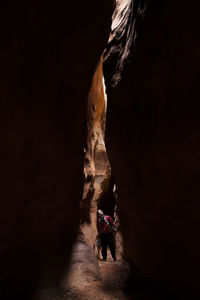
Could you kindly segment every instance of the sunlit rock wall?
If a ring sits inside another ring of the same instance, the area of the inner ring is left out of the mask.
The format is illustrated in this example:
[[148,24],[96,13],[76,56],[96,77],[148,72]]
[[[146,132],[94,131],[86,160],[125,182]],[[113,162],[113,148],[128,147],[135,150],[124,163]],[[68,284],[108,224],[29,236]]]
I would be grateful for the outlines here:
[[149,1],[145,18],[137,39],[136,48],[132,56],[132,62],[124,71],[121,82],[118,87],[108,90],[107,146],[108,154],[118,189],[121,222],[124,240],[124,248],[126,257],[135,265],[144,276],[148,276],[157,282],[166,286],[171,290],[178,291],[181,299],[188,298],[187,290],[191,298],[194,291],[199,289],[200,283],[200,244],[198,238],[200,227],[200,208],[199,204],[200,194],[200,139],[200,100],[199,70],[200,62],[200,41],[199,30],[200,24],[199,13],[200,5],[198,1],[177,1]]
[[95,250],[95,241],[97,233],[97,224],[96,215],[99,201],[109,188],[111,177],[111,170],[106,151],[104,139],[105,139],[106,110],[107,102],[102,67],[102,55],[101,57],[95,71],[88,97],[87,116],[88,133],[87,142],[87,148],[85,154],[84,172],[85,176],[83,199],[81,203],[82,219],[82,229],[87,243]]
[[85,240],[90,247],[94,249],[98,256],[98,252],[95,243],[97,232],[97,209],[102,209],[104,213],[110,215],[116,222],[118,231],[117,236],[117,257],[121,257],[123,251],[122,240],[120,233],[120,225],[118,217],[118,211],[116,203],[116,189],[114,190],[114,179],[112,173],[105,146],[106,113],[107,103],[107,98],[102,67],[102,61],[103,55],[101,57],[94,74],[88,98],[88,129],[87,148],[85,152],[85,159],[84,170],[85,178],[83,198],[81,202],[81,218],[82,222],[81,227]]

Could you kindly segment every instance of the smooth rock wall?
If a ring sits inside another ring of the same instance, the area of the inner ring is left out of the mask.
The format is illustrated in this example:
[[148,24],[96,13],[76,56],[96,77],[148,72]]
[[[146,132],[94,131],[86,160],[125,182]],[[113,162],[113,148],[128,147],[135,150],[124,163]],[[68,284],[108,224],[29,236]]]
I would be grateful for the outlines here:
[[200,5],[198,1],[166,1],[149,1],[143,25],[139,33],[132,61],[124,72],[122,81],[118,87],[112,89],[107,86],[108,98],[107,141],[106,146],[118,189],[121,228],[123,235],[125,256],[139,269],[140,273],[167,287],[171,291],[178,292],[181,299],[188,298],[187,290],[191,296],[195,291],[199,292],[200,280],[200,243],[198,238],[200,229],[200,135],[200,100],[199,70],[200,64],[200,37],[199,32],[200,22],[199,15]]
[[0,56],[0,139],[1,143],[0,152],[1,167],[0,172],[0,271],[0,295],[2,299],[19,297],[27,299],[30,294],[38,288],[57,285],[68,260],[72,245],[78,231],[80,218],[79,203],[82,196],[83,186],[83,165],[84,155],[83,150],[86,140],[86,115],[87,97],[92,77],[95,67],[108,39],[112,10],[112,2],[103,0],[98,3],[90,0],[86,1],[31,1],[11,1],[0,3],[0,31],[1,35]]

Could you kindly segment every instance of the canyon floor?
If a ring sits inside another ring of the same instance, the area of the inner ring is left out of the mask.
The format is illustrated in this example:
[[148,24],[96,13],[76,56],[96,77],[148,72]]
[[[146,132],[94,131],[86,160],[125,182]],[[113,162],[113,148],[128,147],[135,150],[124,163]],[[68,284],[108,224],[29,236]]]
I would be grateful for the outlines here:
[[80,288],[78,282],[76,282],[76,287],[70,288],[68,290],[64,291],[57,289],[52,288],[52,289],[45,290],[41,291],[37,298],[39,300],[64,300],[68,299],[93,300],[126,300],[130,299],[125,295],[124,289],[129,269],[128,265],[121,260],[113,262],[111,258],[107,258],[109,259],[105,261],[98,260],[98,262],[100,273],[100,278],[97,280],[91,281],[87,283],[83,284],[80,281]]

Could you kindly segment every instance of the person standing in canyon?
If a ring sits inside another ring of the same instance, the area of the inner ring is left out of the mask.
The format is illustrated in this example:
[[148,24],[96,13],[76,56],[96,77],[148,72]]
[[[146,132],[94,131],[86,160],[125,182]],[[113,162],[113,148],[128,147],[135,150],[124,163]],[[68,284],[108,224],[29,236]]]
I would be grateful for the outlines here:
[[101,243],[102,248],[102,252],[103,260],[106,261],[107,257],[107,247],[109,247],[113,260],[116,261],[115,241],[116,226],[115,225],[111,216],[105,215],[104,214],[102,210],[98,210],[97,214],[98,216],[97,223],[97,227]]

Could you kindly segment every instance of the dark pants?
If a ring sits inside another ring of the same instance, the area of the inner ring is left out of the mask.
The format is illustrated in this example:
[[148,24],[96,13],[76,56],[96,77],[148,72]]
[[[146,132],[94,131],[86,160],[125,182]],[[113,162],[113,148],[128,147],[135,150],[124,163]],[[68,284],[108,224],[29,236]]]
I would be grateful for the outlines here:
[[106,234],[101,234],[100,238],[101,238],[102,254],[104,260],[106,260],[107,256],[107,249],[108,245],[113,259],[114,260],[116,260],[115,249],[115,243],[113,233],[110,233]]

